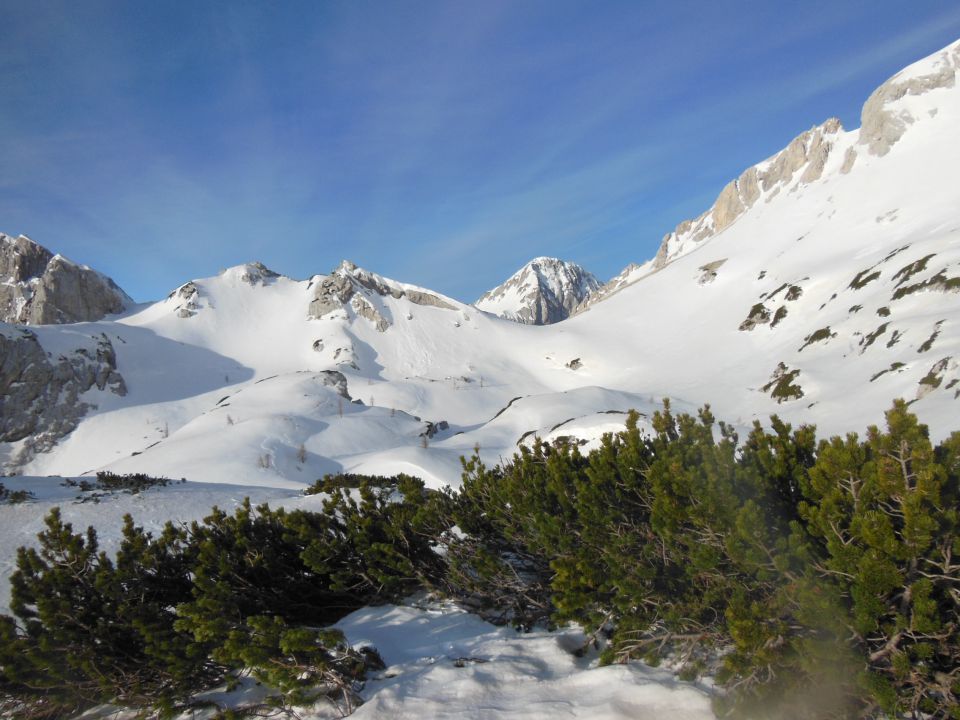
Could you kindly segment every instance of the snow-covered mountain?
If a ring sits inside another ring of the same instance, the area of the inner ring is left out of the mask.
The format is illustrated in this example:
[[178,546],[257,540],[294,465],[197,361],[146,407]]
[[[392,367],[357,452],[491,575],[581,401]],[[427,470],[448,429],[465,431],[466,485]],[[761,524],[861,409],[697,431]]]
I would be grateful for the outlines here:
[[133,305],[133,301],[109,278],[85,266],[77,264],[60,255],[55,255],[45,248],[22,235],[16,238],[0,233],[0,321],[35,325],[98,320],[109,314],[119,313]]
[[474,303],[475,307],[498,316],[525,324],[542,325],[556,323],[569,317],[576,307],[591,297],[603,285],[596,277],[577,264],[549,257],[539,257],[530,261],[510,277],[506,282],[487,292]]
[[[165,300],[108,321],[3,330],[5,364],[0,380],[4,403],[0,458],[7,472],[74,474],[105,468],[225,482],[294,487],[332,471],[418,474],[434,485],[458,483],[459,457],[477,448],[494,463],[534,436],[591,439],[620,426],[629,407],[648,413],[667,395],[685,409],[711,402],[718,416],[742,425],[775,412],[791,422],[815,422],[823,433],[841,432],[878,422],[894,397],[906,397],[937,436],[954,429],[960,399],[960,190],[949,169],[960,166],[960,89],[956,88],[959,43],[895,75],[867,101],[862,130],[845,131],[834,120],[804,133],[782,152],[742,173],[707,212],[668,235],[657,258],[624,271],[617,290],[559,325],[535,327],[509,321],[431,291],[381,277],[346,262],[330,274],[297,281],[251,263],[182,285]],[[18,416],[65,418],[26,434]],[[44,377],[70,376],[65,392],[39,392]],[[532,262],[531,273],[558,279],[558,262]],[[540,282],[515,282],[513,299]]]
[[[776,413],[789,423],[815,422],[822,437],[880,423],[893,398],[904,397],[937,439],[958,428],[960,398],[960,186],[953,176],[960,165],[960,42],[891,77],[865,103],[862,128],[846,132],[835,120],[812,129],[726,186],[710,209],[667,234],[655,259],[628,267],[560,325],[532,326],[499,317],[497,307],[467,305],[432,291],[392,280],[344,262],[331,273],[295,281],[254,262],[185,283],[160,302],[132,308],[116,318],[56,325],[44,324],[39,282],[56,258],[22,239],[3,239],[1,296],[16,325],[0,323],[0,465],[7,488],[33,490],[32,503],[0,506],[0,601],[6,604],[14,547],[31,542],[54,504],[78,527],[96,523],[106,552],[116,550],[123,513],[156,532],[168,518],[184,521],[204,516],[213,503],[229,508],[245,496],[291,508],[320,508],[321,498],[298,492],[325,472],[412,473],[434,487],[459,484],[460,457],[476,452],[493,464],[537,436],[593,444],[604,432],[622,429],[629,408],[649,416],[666,396],[680,412],[711,402],[715,414],[741,428]],[[509,708],[529,717],[526,703],[547,697],[582,715],[711,718],[707,693],[635,665],[593,668],[559,649],[560,636],[495,630],[462,613],[379,608],[362,610],[341,623],[352,643],[375,644],[397,670],[368,686],[370,701],[356,716],[437,714],[436,687],[452,688],[466,711],[488,701],[488,686],[437,657],[491,657],[481,672],[505,688],[522,688]],[[74,501],[76,489],[46,475],[81,475],[105,469],[193,480],[142,494],[104,497],[102,504]],[[498,295],[503,309],[519,315],[530,289],[541,287],[539,276],[520,280]],[[68,305],[54,303],[56,320],[69,320]]]

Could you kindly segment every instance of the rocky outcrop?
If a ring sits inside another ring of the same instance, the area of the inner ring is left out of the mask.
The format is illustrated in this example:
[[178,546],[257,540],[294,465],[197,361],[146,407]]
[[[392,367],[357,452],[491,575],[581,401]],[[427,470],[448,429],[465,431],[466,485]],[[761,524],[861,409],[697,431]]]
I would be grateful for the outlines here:
[[896,74],[873,92],[862,109],[859,144],[867,145],[869,153],[879,156],[887,154],[892,146],[902,137],[908,126],[918,120],[899,102],[903,97],[921,95],[940,88],[951,88],[955,86],[957,70],[960,65],[960,43],[955,43],[939,53],[915,64]]
[[109,314],[119,313],[133,304],[131,299],[109,278],[85,266],[79,265],[51,252],[23,235],[15,239],[0,232],[0,321],[13,323],[34,325],[68,323],[98,320]]
[[94,405],[80,399],[82,394],[95,387],[99,390],[108,390],[121,396],[126,394],[126,385],[118,371],[115,350],[106,335],[89,336],[86,344],[73,350],[70,354],[52,358],[43,348],[35,333],[25,329],[2,324],[0,328],[0,442],[22,442],[17,455],[6,470],[12,470],[28,461],[37,453],[49,450],[61,438],[74,430],[79,422]]
[[341,372],[333,370],[325,370],[316,374],[315,378],[325,386],[329,387],[342,397],[348,401],[352,399],[348,391],[348,384],[347,379]]
[[232,277],[241,282],[252,286],[265,285],[277,278],[281,277],[280,274],[267,268],[262,262],[253,262],[232,267],[222,271],[221,275]]
[[529,262],[504,283],[484,294],[475,304],[477,308],[520,323],[538,325],[551,324],[566,319],[603,285],[596,277],[577,264],[553,258],[539,257]]
[[255,262],[246,266],[246,270],[240,279],[252,285],[264,284],[268,281],[274,279],[279,278],[280,274],[273,271],[268,268],[260,262]]
[[418,305],[425,306],[437,307],[442,309],[455,310],[456,308],[436,295],[424,291],[416,290],[406,289],[401,293],[401,297],[405,297],[411,302]]
[[365,318],[374,324],[378,331],[385,332],[391,325],[391,319],[371,301],[378,297],[391,297],[395,299],[405,299],[414,304],[452,310],[457,309],[441,297],[423,290],[405,287],[358,267],[345,259],[336,270],[318,283],[307,312],[310,318],[320,318],[332,312],[350,307],[356,315]]
[[354,295],[350,301],[350,305],[358,316],[366,319],[373,323],[379,332],[385,332],[390,326],[390,322],[367,300],[361,295]]
[[181,301],[179,305],[176,306],[175,311],[180,318],[187,318],[195,316],[200,308],[199,301],[200,293],[198,288],[194,282],[186,283],[170,294],[169,298],[175,298]]

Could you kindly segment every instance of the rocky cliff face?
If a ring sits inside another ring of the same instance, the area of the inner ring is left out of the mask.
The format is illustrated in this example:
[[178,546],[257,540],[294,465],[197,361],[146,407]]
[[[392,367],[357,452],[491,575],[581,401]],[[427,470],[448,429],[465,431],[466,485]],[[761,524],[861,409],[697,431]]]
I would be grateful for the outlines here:
[[81,419],[95,406],[80,399],[82,394],[94,387],[123,396],[127,392],[124,380],[117,370],[116,354],[110,340],[104,335],[83,337],[80,346],[55,358],[45,351],[35,333],[29,330],[0,323],[0,442],[17,443],[18,449],[14,457],[7,458],[7,469],[23,464],[37,453],[49,450],[60,438],[73,431]]
[[0,321],[18,324],[43,325],[99,320],[106,315],[120,312],[134,303],[111,279],[85,266],[76,264],[23,236],[15,238],[0,233]]
[[553,258],[539,257],[529,262],[504,283],[484,294],[475,304],[476,308],[525,324],[543,325],[558,322],[570,316],[576,307],[580,305],[601,287],[602,283],[593,275],[577,264]]

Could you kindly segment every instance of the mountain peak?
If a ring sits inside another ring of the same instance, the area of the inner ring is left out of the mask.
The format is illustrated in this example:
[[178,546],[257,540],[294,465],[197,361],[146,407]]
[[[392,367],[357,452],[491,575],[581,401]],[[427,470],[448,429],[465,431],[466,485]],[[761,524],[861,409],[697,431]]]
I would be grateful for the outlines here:
[[57,324],[100,320],[104,315],[119,313],[134,303],[109,277],[80,264],[52,252],[24,235],[15,238],[0,232],[0,321],[21,324]]
[[602,283],[592,274],[577,264],[551,257],[539,256],[528,262],[501,285],[485,293],[475,304],[477,308],[520,323],[542,325],[558,322],[569,317],[573,310],[601,287]]
[[281,277],[280,274],[266,267],[262,262],[256,261],[250,263],[246,263],[234,266],[221,271],[220,276],[225,278],[238,280],[252,286],[265,284],[270,280]]
[[920,98],[934,91],[955,88],[957,71],[960,66],[960,40],[942,50],[916,62],[892,76],[872,93],[864,105],[862,111],[859,144],[868,146],[869,153],[879,156],[886,155],[894,144],[899,141],[909,126],[921,119],[932,110],[936,113],[936,105]]
[[307,314],[311,318],[320,318],[330,313],[350,307],[354,314],[372,321],[380,332],[385,332],[392,324],[391,320],[378,309],[381,298],[391,297],[396,300],[405,299],[414,304],[450,310],[457,309],[448,299],[418,287],[397,282],[368,271],[347,260],[343,260],[335,270],[317,283]]

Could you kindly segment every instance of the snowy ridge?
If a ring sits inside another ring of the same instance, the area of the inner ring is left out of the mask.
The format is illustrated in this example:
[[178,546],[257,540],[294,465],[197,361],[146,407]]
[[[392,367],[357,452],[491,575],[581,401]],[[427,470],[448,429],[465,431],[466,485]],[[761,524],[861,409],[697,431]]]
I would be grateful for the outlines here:
[[631,265],[603,287],[581,310],[646,277],[719,235],[750,211],[762,212],[761,208],[782,192],[797,192],[801,187],[851,173],[861,154],[885,156],[913,125],[921,126],[935,119],[943,96],[956,86],[957,69],[960,65],[960,40],[897,73],[874,91],[863,106],[860,129],[846,132],[835,117],[799,135],[784,150],[748,169],[724,187],[714,204],[698,218],[684,221],[664,237],[655,258],[641,265]]
[[501,317],[525,324],[542,325],[558,322],[567,318],[575,308],[593,295],[603,285],[596,277],[577,264],[549,257],[538,257],[526,264],[504,283],[486,293],[474,304],[477,308]]

